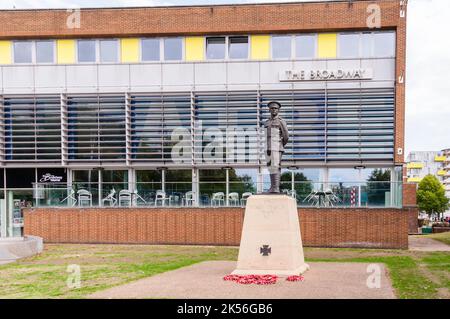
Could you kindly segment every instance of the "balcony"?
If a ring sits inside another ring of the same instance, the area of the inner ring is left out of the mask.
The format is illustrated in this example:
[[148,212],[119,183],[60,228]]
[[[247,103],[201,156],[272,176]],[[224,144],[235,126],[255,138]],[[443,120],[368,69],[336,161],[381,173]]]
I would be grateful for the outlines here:
[[446,156],[444,155],[442,155],[442,156],[436,155],[434,160],[437,162],[444,162],[446,160]]
[[407,163],[406,167],[408,168],[406,169],[421,169],[425,166],[424,165],[423,163],[415,162],[409,162],[411,163]]
[[410,182],[413,183],[419,183],[422,179],[422,177],[411,177],[407,179],[407,182],[410,183]]

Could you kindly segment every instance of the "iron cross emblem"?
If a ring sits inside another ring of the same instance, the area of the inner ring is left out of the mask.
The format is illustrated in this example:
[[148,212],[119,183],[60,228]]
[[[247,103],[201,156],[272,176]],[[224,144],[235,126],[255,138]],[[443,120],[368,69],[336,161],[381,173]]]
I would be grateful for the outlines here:
[[268,246],[270,245],[262,245],[264,246],[260,247],[260,254],[262,254],[262,256],[269,256],[270,253],[271,255],[271,247]]

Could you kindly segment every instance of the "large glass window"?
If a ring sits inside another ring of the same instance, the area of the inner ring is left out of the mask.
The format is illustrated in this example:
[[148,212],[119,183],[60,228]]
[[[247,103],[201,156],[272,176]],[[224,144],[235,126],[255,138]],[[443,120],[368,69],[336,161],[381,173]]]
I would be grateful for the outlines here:
[[160,59],[160,39],[142,39],[141,42],[141,57],[142,61],[159,61]]
[[361,40],[360,38],[361,48],[361,57],[365,58],[368,57],[372,57],[373,53],[373,33],[369,32],[366,32],[361,34]]
[[78,62],[96,62],[96,41],[94,40],[78,40],[78,51],[77,49],[78,55]]
[[74,170],[72,177],[72,187],[74,191],[74,197],[76,198],[78,206],[82,206],[99,205],[99,196],[98,192],[99,188],[98,179],[99,170]]
[[[136,170],[136,190],[140,197],[144,200],[146,205],[153,205],[155,200],[156,192],[163,189],[162,184],[162,170]],[[137,201],[137,204],[141,204],[141,202]]]
[[224,59],[225,57],[225,51],[226,47],[225,46],[226,38],[224,37],[208,37],[206,40],[206,55],[207,59]]
[[192,170],[188,169],[189,170],[165,170],[165,190],[167,195],[169,199],[169,204],[172,206],[180,206],[185,204],[191,205],[194,197],[191,193],[192,191]]
[[346,58],[358,57],[359,55],[359,44],[360,34],[358,33],[351,33],[347,34],[339,34],[339,38],[338,36],[339,41],[338,45],[339,49],[339,57]]
[[164,40],[164,58],[169,61],[172,60],[182,60],[183,50],[182,48],[183,44],[183,39],[181,38],[167,38],[165,39]]
[[211,205],[216,206],[224,206],[226,202],[226,169],[206,169],[204,170],[199,170],[199,188],[200,192],[199,197],[199,204],[202,206],[207,206]]
[[314,35],[297,35],[295,38],[295,47],[296,57],[299,58],[313,58],[315,57],[316,45],[316,36]]
[[33,45],[32,41],[18,41],[14,42],[14,62],[17,63],[32,63],[32,45]]
[[236,192],[240,200],[245,193],[257,194],[257,169],[249,169],[229,169],[229,190],[230,194]]
[[54,63],[54,41],[37,41],[36,44],[36,62],[39,63]]
[[291,58],[291,43],[292,37],[290,36],[273,36],[272,39],[272,58],[275,59],[286,59]]
[[233,37],[229,37],[229,58],[232,59],[247,59],[248,57],[248,37],[246,36],[237,36]]
[[374,46],[374,56],[377,57],[391,57],[395,56],[395,32],[377,32],[373,34]]
[[116,40],[100,40],[100,61],[103,62],[118,62],[118,41]]

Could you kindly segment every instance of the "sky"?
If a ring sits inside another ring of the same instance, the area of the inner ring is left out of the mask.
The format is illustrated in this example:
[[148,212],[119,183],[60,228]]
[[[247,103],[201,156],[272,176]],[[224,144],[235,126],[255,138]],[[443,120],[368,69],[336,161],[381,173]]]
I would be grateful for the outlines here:
[[[406,105],[405,154],[413,151],[439,150],[450,147],[450,45],[448,39],[448,31],[450,27],[450,0],[408,0],[407,31],[407,59],[406,82]],[[44,8],[96,7],[129,6],[150,6],[206,4],[247,3],[282,2],[299,2],[299,0],[268,1],[264,0],[186,0],[182,1],[170,0],[34,0],[0,0],[0,9],[9,9]]]

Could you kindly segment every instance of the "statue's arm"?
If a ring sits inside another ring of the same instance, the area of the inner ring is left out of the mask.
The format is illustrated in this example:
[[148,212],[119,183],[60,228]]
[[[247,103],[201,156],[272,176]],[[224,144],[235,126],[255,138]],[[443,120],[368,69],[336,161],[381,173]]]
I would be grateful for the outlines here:
[[288,143],[289,139],[289,134],[286,123],[283,119],[283,121],[281,121],[281,129],[283,145],[284,146]]

